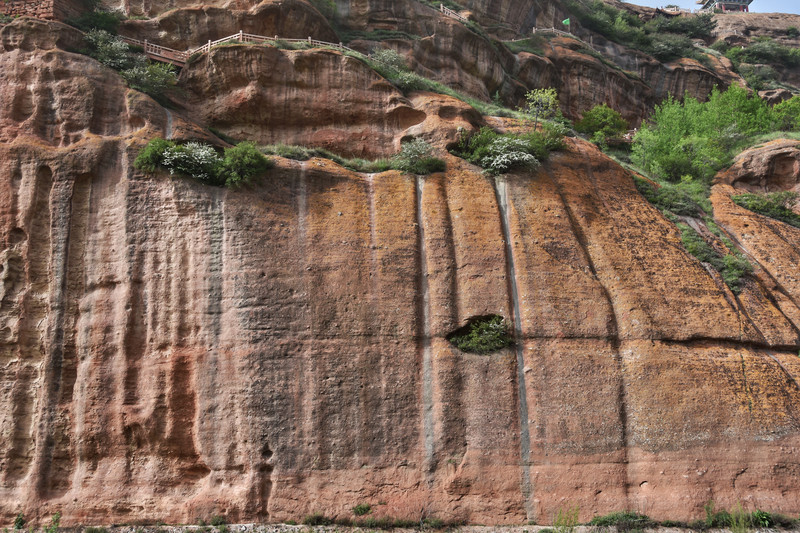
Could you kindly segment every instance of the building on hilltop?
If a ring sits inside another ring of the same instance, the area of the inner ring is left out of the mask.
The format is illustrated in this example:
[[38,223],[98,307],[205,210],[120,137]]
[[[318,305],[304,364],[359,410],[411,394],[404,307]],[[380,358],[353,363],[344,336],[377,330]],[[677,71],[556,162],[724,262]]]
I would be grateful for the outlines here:
[[697,4],[702,6],[700,11],[713,11],[718,9],[724,12],[749,12],[749,6],[753,0],[697,0]]

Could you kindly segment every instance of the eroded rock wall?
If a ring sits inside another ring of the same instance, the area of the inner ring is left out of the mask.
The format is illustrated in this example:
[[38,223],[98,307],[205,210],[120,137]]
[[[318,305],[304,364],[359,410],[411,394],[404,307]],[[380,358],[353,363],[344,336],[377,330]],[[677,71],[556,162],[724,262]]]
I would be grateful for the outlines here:
[[[536,172],[515,173],[496,179],[447,154],[448,172],[421,178],[393,172],[363,176],[320,159],[301,162],[282,160],[255,185],[233,190],[209,187],[190,179],[143,175],[131,166],[139,147],[156,135],[203,139],[206,115],[166,109],[125,87],[113,72],[58,47],[73,34],[42,23],[16,22],[0,30],[3,101],[25,101],[0,115],[6,134],[0,143],[0,515],[8,522],[21,511],[34,522],[61,510],[64,524],[149,521],[188,522],[222,513],[232,520],[297,520],[313,512],[349,518],[354,504],[372,503],[374,516],[433,517],[483,523],[548,522],[559,509],[579,505],[582,518],[621,509],[642,509],[655,518],[686,519],[700,516],[707,500],[795,514],[800,436],[799,285],[793,280],[798,231],[718,207],[719,218],[733,231],[741,220],[741,239],[780,233],[781,239],[756,250],[757,269],[738,296],[682,248],[678,230],[638,194],[627,172],[585,142],[573,139]],[[516,344],[487,357],[458,352],[444,338],[470,317],[499,313],[515,326]],[[425,118],[408,129],[428,136],[441,147],[452,139],[435,131],[477,126],[468,112],[446,97],[417,94],[402,103]],[[368,99],[388,113],[390,91],[378,82],[328,103],[339,108]],[[361,68],[330,52],[284,55],[272,59],[333,62],[347,75],[362,76]],[[231,47],[203,60],[247,59],[243,87],[265,53]],[[390,141],[382,122],[370,119],[376,146]],[[95,81],[80,100],[82,77]]]

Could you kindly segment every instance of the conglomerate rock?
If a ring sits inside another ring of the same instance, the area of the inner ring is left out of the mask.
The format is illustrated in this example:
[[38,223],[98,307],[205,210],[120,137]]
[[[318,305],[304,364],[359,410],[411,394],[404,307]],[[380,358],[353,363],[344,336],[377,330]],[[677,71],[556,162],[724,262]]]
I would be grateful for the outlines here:
[[[539,169],[493,178],[452,155],[446,172],[424,177],[391,172],[373,175],[355,174],[325,160],[283,161],[253,185],[232,189],[209,187],[191,179],[140,173],[131,164],[139,148],[156,135],[201,138],[221,109],[232,120],[226,131],[268,136],[268,125],[310,143],[318,132],[296,115],[313,114],[361,151],[386,150],[405,135],[425,135],[441,148],[455,139],[447,132],[479,125],[480,119],[452,99],[418,93],[407,99],[356,60],[334,52],[225,47],[201,58],[181,76],[189,106],[170,111],[124,86],[117,75],[87,58],[59,49],[58,25],[19,21],[0,29],[2,90],[0,154],[0,517],[8,523],[21,511],[34,522],[58,510],[64,524],[151,521],[186,522],[223,513],[230,520],[297,520],[313,512],[346,519],[360,502],[373,505],[373,517],[438,518],[483,523],[548,522],[558,510],[578,505],[581,519],[615,510],[640,508],[655,518],[686,519],[699,516],[708,500],[797,514],[800,441],[798,230],[736,210],[717,184],[714,200],[720,222],[747,247],[758,268],[737,297],[712,272],[682,249],[678,229],[638,194],[628,173],[587,142],[572,138]],[[445,338],[474,316],[501,315],[514,325],[515,345],[487,356],[459,352]],[[336,87],[334,75],[364,83],[315,105],[309,97],[317,86],[292,82],[300,72]],[[252,94],[254,79],[284,96]],[[361,110],[355,128],[346,121],[346,109]],[[361,128],[373,145],[347,137]],[[268,119],[260,109],[284,106]]]

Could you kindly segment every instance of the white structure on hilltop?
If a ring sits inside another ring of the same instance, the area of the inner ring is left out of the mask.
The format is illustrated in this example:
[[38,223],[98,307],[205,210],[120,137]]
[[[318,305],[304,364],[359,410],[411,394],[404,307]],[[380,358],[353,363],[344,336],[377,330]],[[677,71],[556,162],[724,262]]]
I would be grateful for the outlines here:
[[697,4],[702,6],[700,11],[712,11],[719,9],[723,12],[749,12],[749,6],[753,0],[697,0]]

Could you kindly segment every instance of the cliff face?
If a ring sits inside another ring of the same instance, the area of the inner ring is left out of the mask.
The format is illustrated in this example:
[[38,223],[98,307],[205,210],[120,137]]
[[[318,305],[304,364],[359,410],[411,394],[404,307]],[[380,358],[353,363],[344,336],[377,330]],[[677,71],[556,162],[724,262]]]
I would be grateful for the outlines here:
[[[460,127],[475,128],[481,119],[450,98],[419,93],[406,99],[339,53],[231,47],[216,50],[183,72],[188,109],[169,111],[125,87],[117,75],[88,58],[65,51],[80,45],[80,34],[61,25],[20,20],[0,30],[0,98],[0,156],[0,516],[8,522],[21,510],[32,520],[60,510],[65,524],[150,521],[187,522],[221,513],[231,520],[296,520],[312,512],[350,518],[353,505],[369,502],[376,517],[461,519],[478,523],[548,522],[557,510],[578,505],[582,519],[616,509],[642,509],[655,518],[695,518],[708,500],[795,514],[800,440],[799,285],[793,277],[800,232],[731,207],[722,183],[716,191],[717,216],[760,265],[736,297],[715,274],[683,251],[677,229],[638,194],[628,174],[586,142],[573,139],[536,172],[493,177],[447,154],[448,172],[420,178],[394,172],[356,175],[320,158],[301,163],[281,159],[257,185],[234,190],[204,186],[190,179],[143,175],[131,167],[137,151],[151,137],[203,138],[210,122],[266,140],[271,129],[310,143],[317,134],[302,114],[314,114],[349,146],[357,129],[378,147],[421,133],[443,147]],[[498,313],[516,326],[515,345],[488,356],[460,353],[444,338],[472,317]],[[309,98],[327,77],[354,80],[351,88],[313,106]],[[360,110],[354,125],[340,125],[347,105]],[[797,170],[782,163],[786,183],[797,183]]]

